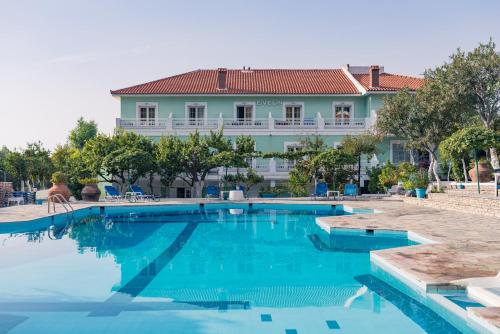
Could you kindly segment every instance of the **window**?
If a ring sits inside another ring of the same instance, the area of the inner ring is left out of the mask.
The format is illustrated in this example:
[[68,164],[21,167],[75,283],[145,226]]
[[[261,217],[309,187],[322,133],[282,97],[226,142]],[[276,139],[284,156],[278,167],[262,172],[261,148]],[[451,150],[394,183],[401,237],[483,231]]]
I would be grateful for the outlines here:
[[253,105],[237,105],[236,108],[236,119],[237,121],[245,123],[250,122],[253,120]]
[[300,125],[302,118],[302,105],[300,104],[285,104],[285,119],[288,124],[299,125]]
[[339,104],[335,104],[334,107],[334,111],[335,125],[349,125],[351,120],[352,110],[352,104],[341,103]]
[[152,126],[155,125],[157,116],[157,104],[147,103],[143,103],[145,104],[138,104],[137,107],[137,118],[139,122],[140,125],[148,126]]
[[198,125],[202,125],[204,122],[206,114],[206,107],[207,106],[203,105],[193,104],[195,105],[188,105],[187,108],[187,116],[189,125],[193,125],[194,126]]
[[405,147],[405,143],[403,142],[394,141],[392,142],[391,143],[391,162],[396,165],[401,163],[404,162],[410,162],[410,152]]

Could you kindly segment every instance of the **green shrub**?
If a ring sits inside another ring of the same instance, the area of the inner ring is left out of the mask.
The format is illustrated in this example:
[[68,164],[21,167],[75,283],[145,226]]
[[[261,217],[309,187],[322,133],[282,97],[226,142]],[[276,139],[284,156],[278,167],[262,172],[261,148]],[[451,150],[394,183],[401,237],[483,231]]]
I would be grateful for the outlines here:
[[378,193],[384,190],[380,185],[379,178],[379,177],[381,173],[381,168],[379,167],[372,167],[368,172],[369,179],[368,186],[368,191],[373,194]]
[[427,172],[424,170],[420,170],[414,173],[413,173],[409,176],[408,183],[407,185],[412,187],[413,188],[422,188],[426,189],[429,184],[429,180]]
[[99,182],[97,178],[81,178],[83,179],[79,179],[79,183],[83,185],[87,185],[96,184]]
[[52,174],[51,181],[54,184],[58,184],[67,183],[68,179],[67,175],[64,173],[58,171]]
[[388,161],[382,168],[379,177],[379,185],[385,189],[388,189],[392,186],[397,184],[398,182],[399,175],[397,167]]

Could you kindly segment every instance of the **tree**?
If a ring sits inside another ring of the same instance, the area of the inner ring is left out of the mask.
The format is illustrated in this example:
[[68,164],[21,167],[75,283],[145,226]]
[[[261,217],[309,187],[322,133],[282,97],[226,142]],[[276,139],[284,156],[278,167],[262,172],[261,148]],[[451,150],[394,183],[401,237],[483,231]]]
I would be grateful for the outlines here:
[[31,186],[40,188],[44,188],[48,185],[50,178],[53,172],[53,166],[50,157],[50,151],[44,148],[42,142],[35,142],[33,143],[28,143],[27,148],[23,152],[24,158],[26,162],[26,168],[27,178]]
[[416,149],[422,149],[428,152],[430,157],[430,164],[428,172],[429,176],[433,174],[440,187],[440,178],[438,172],[438,162],[437,153],[438,145],[458,127],[463,121],[463,114],[459,112],[453,107],[456,103],[452,102],[447,103],[438,101],[442,94],[441,89],[443,88],[435,84],[426,82],[422,88],[415,94],[411,93],[407,88],[392,96],[389,96],[384,99],[384,106],[379,110],[377,118],[376,128],[381,134],[388,135],[393,135],[403,138],[407,140],[407,146]]
[[21,183],[25,181],[28,177],[26,160],[24,156],[21,152],[15,151],[9,151],[6,155],[4,165],[6,171],[11,178],[14,188],[20,189]]
[[490,129],[486,129],[482,126],[470,126],[459,130],[442,142],[439,148],[440,152],[444,159],[452,162],[459,160],[461,161],[465,180],[467,180],[467,170],[465,162],[465,159],[470,157],[471,153],[478,150],[487,150],[493,148],[497,148],[500,144],[500,134]]
[[180,160],[181,154],[183,147],[183,142],[176,136],[167,136],[165,137],[161,137],[159,142],[156,147],[155,156],[158,168],[158,172],[160,176],[160,181],[165,188],[169,188],[178,176],[183,170],[182,162]]
[[232,150],[231,141],[223,136],[222,130],[217,132],[212,132],[207,136],[200,136],[198,131],[191,133],[183,144],[180,153],[179,160],[183,168],[183,172],[178,176],[183,180],[196,191],[194,191],[196,197],[201,197],[205,179],[209,172],[211,170],[227,163],[228,156],[227,152]]
[[152,141],[148,138],[131,132],[117,131],[114,135],[110,136],[102,135],[98,135],[86,143],[82,152],[83,159],[91,171],[107,182],[114,182],[119,184],[122,190],[126,187],[134,183],[141,177],[146,176],[149,172],[155,168],[154,149]]
[[[446,88],[443,95],[446,99],[455,101],[459,104],[467,108],[477,115],[480,119],[485,128],[495,131],[500,123],[500,53],[496,50],[496,46],[491,38],[488,43],[480,45],[471,52],[466,53],[458,49],[457,52],[450,57],[450,62],[445,64],[434,71],[429,71],[428,76],[434,81]],[[498,158],[498,152],[496,147],[489,148],[491,161],[494,168],[500,168],[500,164]]]
[[94,177],[97,175],[91,172],[87,165],[82,157],[82,151],[67,144],[65,145],[58,145],[50,157],[55,171],[64,173],[68,178],[68,186],[73,194],[77,199],[81,199],[81,191],[84,185],[80,181],[81,179]]
[[341,148],[331,148],[326,151],[319,154],[313,158],[311,162],[314,169],[319,169],[324,173],[325,179],[331,177],[333,185],[333,189],[335,189],[337,183],[345,182],[355,174],[355,171],[350,167],[357,162],[356,157]]
[[69,135],[69,142],[72,147],[79,149],[83,149],[85,143],[91,139],[96,138],[98,130],[97,125],[94,121],[85,121],[81,116],[77,121],[76,128],[72,129]]
[[357,174],[358,186],[361,186],[360,182],[361,178],[361,159],[363,154],[367,155],[369,160],[377,151],[377,145],[380,141],[379,137],[369,133],[365,133],[357,136],[348,135],[344,137],[340,145],[346,152],[352,155],[357,158]]

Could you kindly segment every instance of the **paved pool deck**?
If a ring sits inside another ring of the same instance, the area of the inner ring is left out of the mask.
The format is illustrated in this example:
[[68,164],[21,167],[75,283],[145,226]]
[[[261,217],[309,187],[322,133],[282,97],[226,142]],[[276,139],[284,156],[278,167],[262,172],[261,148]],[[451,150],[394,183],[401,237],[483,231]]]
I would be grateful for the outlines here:
[[[392,199],[361,201],[340,201],[282,200],[271,200],[251,199],[250,202],[262,203],[342,204],[355,208],[369,208],[377,210],[375,214],[361,214],[318,218],[318,222],[324,229],[357,229],[409,231],[409,233],[430,240],[436,243],[376,251],[371,252],[372,261],[400,274],[426,292],[457,288],[449,282],[457,279],[494,276],[500,271],[500,220],[491,217],[448,210],[419,206]],[[25,221],[47,216],[47,205],[26,205],[0,209],[0,222]],[[476,312],[477,316],[482,316],[491,324],[500,330],[500,308],[485,308]],[[100,202],[101,203],[72,203],[75,210],[95,206],[138,205],[139,203]],[[139,204],[152,205],[199,203],[199,199],[175,199],[158,202],[148,202]],[[204,202],[221,202],[217,200],[200,200]],[[59,206],[58,213],[65,211]]]

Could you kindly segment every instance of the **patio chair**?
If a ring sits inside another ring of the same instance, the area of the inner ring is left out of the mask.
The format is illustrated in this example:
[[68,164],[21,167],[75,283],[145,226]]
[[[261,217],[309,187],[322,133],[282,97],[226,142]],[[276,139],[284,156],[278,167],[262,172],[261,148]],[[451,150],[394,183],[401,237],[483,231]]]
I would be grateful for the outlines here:
[[345,184],[344,186],[344,190],[343,197],[354,197],[354,199],[357,199],[358,192],[358,188],[356,184]]
[[141,186],[137,185],[131,185],[130,188],[131,192],[133,192],[138,200],[159,200],[159,198],[154,195],[149,195],[145,193]]
[[218,198],[219,196],[219,190],[217,186],[210,185],[206,187],[206,197],[209,198]]
[[311,196],[311,198],[322,197],[327,197],[328,189],[328,185],[324,182],[320,182],[316,184],[315,191]]
[[113,201],[124,200],[125,198],[116,188],[110,185],[105,185],[104,188],[106,193],[105,200],[109,201]]

